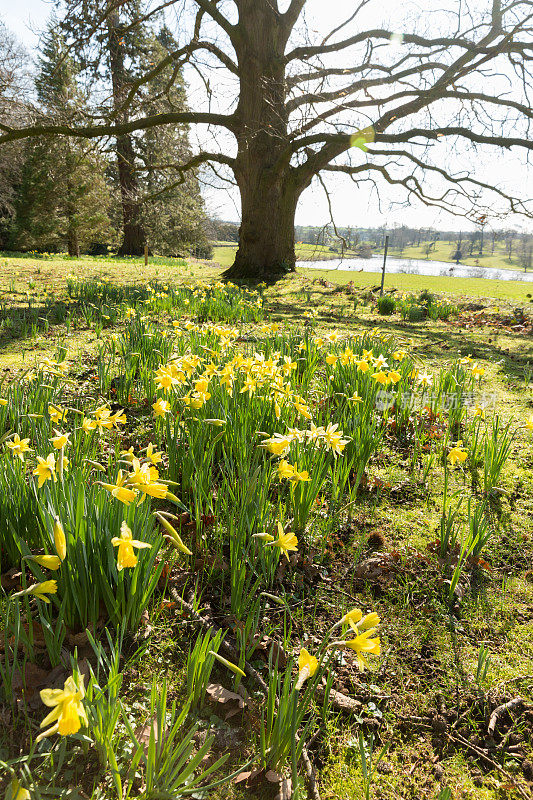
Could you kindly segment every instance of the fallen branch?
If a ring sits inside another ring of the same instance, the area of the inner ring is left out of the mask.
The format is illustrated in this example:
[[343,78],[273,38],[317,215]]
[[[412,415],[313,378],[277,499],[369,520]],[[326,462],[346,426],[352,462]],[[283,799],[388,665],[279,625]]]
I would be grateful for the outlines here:
[[[217,625],[200,615],[190,604],[185,601],[173,587],[170,587],[170,593],[174,601],[180,604],[183,610],[193,619],[206,629],[211,629],[215,634],[222,630]],[[306,748],[304,744],[302,751],[302,758],[305,769],[307,781],[307,787],[311,800],[321,800],[316,781],[315,772]],[[252,667],[246,663],[243,670],[268,694],[268,686],[260,674]],[[234,662],[239,663],[239,655],[232,645],[222,639],[221,646]]]
[[525,800],[531,800],[531,794],[524,789],[517,781],[515,777],[495,761],[489,757],[485,751],[473,744],[456,733],[453,735],[446,733],[449,740],[458,743],[467,748],[481,757],[488,763],[505,777],[513,786],[521,797]]
[[488,730],[488,734],[492,736],[494,734],[499,718],[507,712],[510,712],[514,709],[521,707],[523,704],[523,698],[517,697],[497,707],[492,713],[489,720]]

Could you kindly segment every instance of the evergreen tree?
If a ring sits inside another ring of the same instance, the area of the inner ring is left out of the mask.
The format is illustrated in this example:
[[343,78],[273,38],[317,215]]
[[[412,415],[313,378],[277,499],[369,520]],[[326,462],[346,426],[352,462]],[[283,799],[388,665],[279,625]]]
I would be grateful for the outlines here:
[[[76,255],[95,241],[110,241],[112,234],[108,213],[110,195],[105,179],[105,162],[93,144],[66,137],[42,138],[28,141],[15,205],[16,215],[13,231],[13,245],[20,249],[35,249],[53,251],[67,247],[69,255]],[[86,100],[78,87],[73,62],[66,50],[64,41],[52,22],[47,31],[38,65],[38,72],[35,83],[42,121],[71,124],[81,117]]]
[[[149,23],[143,21],[145,9],[141,0],[128,0],[109,6],[109,0],[57,0],[58,5],[66,11],[61,27],[71,43],[75,43],[76,59],[88,83],[93,83],[104,99],[98,108],[123,124],[148,111],[155,113],[184,110],[186,106],[186,92],[181,70],[177,69],[171,54],[178,50],[178,44],[166,26],[160,27],[161,15],[152,17]],[[197,177],[193,172],[180,178],[179,167],[189,160],[191,154],[187,126],[183,125],[135,134],[122,134],[116,138],[113,149],[116,156],[113,178],[120,201],[123,238],[119,253],[138,256],[147,242],[152,251],[172,255],[182,253],[192,247],[207,246],[204,222],[205,218]],[[130,93],[137,80],[162,59],[167,59],[167,66],[148,81],[144,80],[131,101]],[[106,19],[100,31],[94,32],[94,19]]]

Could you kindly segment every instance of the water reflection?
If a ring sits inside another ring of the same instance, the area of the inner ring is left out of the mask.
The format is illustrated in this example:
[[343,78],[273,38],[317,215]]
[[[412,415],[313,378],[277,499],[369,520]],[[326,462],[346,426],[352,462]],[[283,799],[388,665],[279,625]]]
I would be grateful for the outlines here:
[[[457,265],[453,263],[415,259],[387,258],[386,273],[450,277],[491,279],[511,281],[533,282],[533,272],[528,273],[515,270],[476,266]],[[353,271],[362,271],[372,273],[380,273],[382,268],[382,255],[368,258],[358,258],[336,259],[324,261],[298,261],[298,267]]]

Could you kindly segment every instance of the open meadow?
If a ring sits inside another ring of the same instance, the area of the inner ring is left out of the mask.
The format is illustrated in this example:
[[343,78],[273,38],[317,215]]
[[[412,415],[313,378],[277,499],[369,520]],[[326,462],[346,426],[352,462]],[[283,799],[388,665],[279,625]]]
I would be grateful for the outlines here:
[[533,311],[527,283],[389,275],[383,299],[374,291],[379,275],[304,269],[271,286],[245,288],[221,281],[220,247],[213,262],[134,259],[0,256],[0,796],[34,799],[273,798],[475,800],[530,798],[533,785]]

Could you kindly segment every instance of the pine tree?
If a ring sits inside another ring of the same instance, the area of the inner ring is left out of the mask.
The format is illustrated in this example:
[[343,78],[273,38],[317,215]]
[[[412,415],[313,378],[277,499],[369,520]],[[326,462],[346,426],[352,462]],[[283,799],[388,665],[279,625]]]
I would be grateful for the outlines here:
[[[20,249],[59,250],[66,246],[69,254],[74,256],[97,240],[111,241],[112,233],[108,213],[110,196],[105,177],[105,162],[94,144],[66,137],[43,138],[28,141],[25,151],[21,178],[15,203],[16,213],[12,237],[12,244]],[[66,51],[64,41],[52,22],[48,28],[39,62],[35,83],[42,121],[71,124],[80,118],[86,99],[78,88],[73,62]]]

